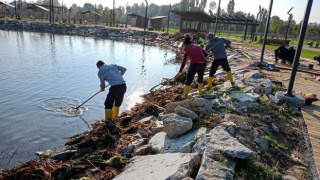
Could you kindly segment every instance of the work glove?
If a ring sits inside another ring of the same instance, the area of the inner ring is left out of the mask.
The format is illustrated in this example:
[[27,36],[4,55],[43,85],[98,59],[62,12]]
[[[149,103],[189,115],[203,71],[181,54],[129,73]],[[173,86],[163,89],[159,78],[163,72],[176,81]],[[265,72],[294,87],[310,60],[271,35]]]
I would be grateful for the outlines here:
[[106,91],[105,90],[105,88],[100,88],[100,92]]

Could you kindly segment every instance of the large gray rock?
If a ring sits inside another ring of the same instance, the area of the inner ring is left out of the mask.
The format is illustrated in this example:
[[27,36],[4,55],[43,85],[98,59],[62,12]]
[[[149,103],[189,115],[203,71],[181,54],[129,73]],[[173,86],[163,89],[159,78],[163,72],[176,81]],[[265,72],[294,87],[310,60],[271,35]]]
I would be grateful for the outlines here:
[[165,106],[165,113],[171,113],[175,112],[176,107],[181,106],[186,108],[196,113],[197,114],[202,114],[211,115],[213,112],[212,108],[212,104],[209,100],[202,98],[189,98],[191,99],[186,99],[182,101],[169,103]]
[[165,109],[165,113],[171,113],[175,112],[176,107],[181,106],[181,101],[175,101],[177,102],[173,102],[166,104]]
[[185,107],[185,108],[189,109],[198,114],[212,115],[211,114],[213,113],[212,104],[209,100],[202,98],[190,98],[192,99],[188,99],[181,101],[181,106]]
[[188,109],[181,106],[179,106],[175,108],[175,113],[181,116],[193,119],[194,120],[198,118],[198,115],[192,111]]
[[241,159],[245,159],[249,158],[253,156],[253,151],[249,149],[243,145],[236,139],[229,134],[225,129],[225,127],[219,126],[217,126],[208,133],[201,137],[193,147],[192,152],[203,154],[206,149],[208,148],[212,148],[212,149],[223,153],[230,157],[240,158]]
[[294,96],[287,96],[285,92],[281,91],[277,91],[275,95],[275,98],[281,100],[287,101],[291,103],[293,106],[298,107],[299,107],[299,108],[303,106],[304,102],[304,98],[302,96],[295,94],[292,95]]
[[254,93],[259,93],[257,94],[262,93],[271,94],[272,92],[272,83],[270,79],[260,79],[248,78],[244,80],[244,83],[254,87],[253,90]]
[[199,167],[201,159],[199,155],[195,154],[173,153],[164,154],[141,156],[136,156],[131,159],[131,163],[125,167],[125,171],[120,174],[113,179],[116,180],[165,180],[163,179],[171,180],[175,180],[182,179],[186,177],[190,177],[196,170],[198,166]]
[[194,144],[196,143],[196,139],[206,134],[206,128],[202,128],[186,133],[174,139],[172,139],[168,138],[166,133],[164,132],[160,132],[156,134],[149,140],[149,144],[151,145],[152,152],[157,153],[179,153],[177,152],[184,153],[190,153]]
[[171,113],[163,116],[161,119],[163,122],[163,131],[166,132],[168,137],[171,138],[175,138],[183,134],[188,131],[192,128],[192,119],[190,118],[186,118],[173,113]]
[[230,96],[230,98],[235,99],[236,99],[241,102],[245,102],[249,101],[250,102],[254,102],[258,100],[259,96],[259,94],[253,93],[246,93],[239,91],[235,91],[237,92],[233,92]]
[[232,180],[234,175],[234,170],[236,163],[230,158],[228,158],[221,154],[221,153],[210,148],[207,148],[204,153],[202,159],[200,168],[197,175],[196,180],[207,180],[211,179],[218,180]]

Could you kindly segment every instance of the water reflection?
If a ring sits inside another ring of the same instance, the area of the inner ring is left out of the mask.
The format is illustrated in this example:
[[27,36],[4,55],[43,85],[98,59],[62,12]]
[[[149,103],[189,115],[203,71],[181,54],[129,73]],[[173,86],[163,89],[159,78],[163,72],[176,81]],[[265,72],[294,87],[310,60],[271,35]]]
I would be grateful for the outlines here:
[[142,77],[146,76],[146,72],[145,65],[144,64],[146,59],[145,54],[145,46],[143,46],[142,52],[141,59],[139,60],[141,68],[140,74]]
[[[0,81],[1,85],[0,96],[0,152],[6,152],[0,160],[0,169],[15,165],[20,162],[26,161],[34,158],[34,152],[41,150],[53,149],[55,147],[62,147],[67,137],[88,130],[90,124],[102,119],[104,115],[104,101],[107,92],[101,93],[86,103],[87,110],[79,116],[68,117],[55,112],[64,108],[64,104],[56,103],[56,99],[63,102],[67,96],[70,100],[65,103],[72,103],[65,107],[75,106],[87,99],[89,95],[98,90],[100,82],[97,76],[97,69],[95,64],[98,59],[105,59],[108,64],[112,63],[126,67],[127,71],[124,75],[128,88],[120,112],[128,110],[142,100],[141,96],[161,81],[163,77],[171,77],[176,73],[178,66],[167,62],[175,58],[175,53],[156,47],[144,46],[140,44],[105,40],[74,36],[52,35],[48,33],[18,32],[4,31],[0,30],[0,47],[6,47],[0,49]],[[22,144],[23,149],[19,149],[7,167],[10,156],[15,150],[18,144]],[[40,104],[46,99],[44,106],[55,111],[45,110]],[[53,97],[57,98],[53,101],[49,99]]]

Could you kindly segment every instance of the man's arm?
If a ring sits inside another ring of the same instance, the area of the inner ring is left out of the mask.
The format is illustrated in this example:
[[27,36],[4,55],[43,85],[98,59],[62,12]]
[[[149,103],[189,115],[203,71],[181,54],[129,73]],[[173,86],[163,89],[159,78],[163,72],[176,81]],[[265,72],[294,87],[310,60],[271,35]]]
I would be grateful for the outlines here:
[[180,67],[179,72],[182,72],[183,68],[184,69],[186,62],[186,60],[188,56],[186,52],[184,52],[184,55],[183,60]]
[[104,91],[105,89],[105,82],[104,78],[100,75],[98,73],[98,75],[100,82],[100,91]]
[[125,73],[127,69],[121,66],[119,66],[117,65],[118,70],[119,70],[121,75],[123,76]]
[[231,44],[231,41],[223,38],[225,44],[225,48],[229,48]]

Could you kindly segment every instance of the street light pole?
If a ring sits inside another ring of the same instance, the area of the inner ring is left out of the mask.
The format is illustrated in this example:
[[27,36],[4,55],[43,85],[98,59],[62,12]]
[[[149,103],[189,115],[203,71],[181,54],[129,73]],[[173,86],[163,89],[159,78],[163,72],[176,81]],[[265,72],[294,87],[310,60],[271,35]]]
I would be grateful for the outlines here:
[[215,25],[214,36],[216,33],[218,22],[218,17],[220,13],[220,6],[221,0],[219,0],[218,8],[216,16],[216,20]]
[[264,54],[265,48],[265,46],[266,42],[269,29],[270,21],[271,13],[273,4],[273,0],[270,0],[269,9],[268,16],[267,20],[266,25],[264,36],[263,45],[261,53],[260,60],[262,63]]
[[259,5],[259,11],[256,16],[254,27],[252,33],[252,41],[254,41],[256,32],[257,25],[258,19],[258,17],[261,12],[261,5]]
[[[289,12],[294,8],[292,6],[291,8],[287,13],[289,16],[289,19],[286,32],[285,39],[286,41],[287,39],[287,37],[290,25],[292,18],[292,13]],[[290,13],[291,14],[289,14],[289,13]]]
[[149,1],[145,0],[146,4],[145,16],[144,29],[144,39],[145,37],[147,24],[148,22],[147,14],[148,6],[148,2]]
[[297,48],[295,55],[290,79],[287,92],[286,95],[289,96],[293,96],[292,92],[295,79],[297,70],[298,69],[299,61],[303,44],[304,39],[308,24],[310,14],[313,2],[313,0],[308,0],[307,6],[305,11],[305,15],[303,21],[300,32],[299,40]]
[[171,2],[169,5],[168,17],[167,28],[167,33],[169,33],[169,28],[170,16],[171,6]]
[[128,1],[125,6],[126,16],[126,21],[125,28],[127,28],[128,18],[128,14],[127,9]]

